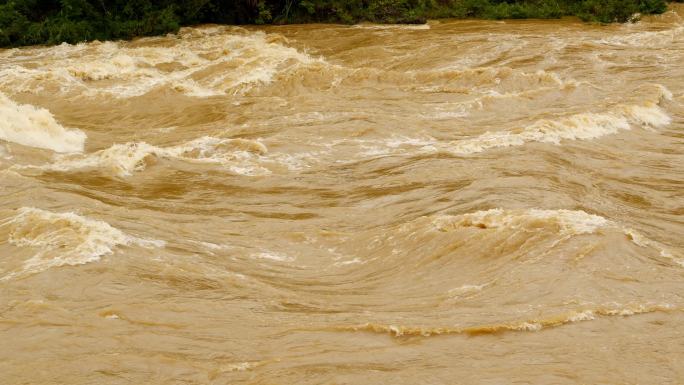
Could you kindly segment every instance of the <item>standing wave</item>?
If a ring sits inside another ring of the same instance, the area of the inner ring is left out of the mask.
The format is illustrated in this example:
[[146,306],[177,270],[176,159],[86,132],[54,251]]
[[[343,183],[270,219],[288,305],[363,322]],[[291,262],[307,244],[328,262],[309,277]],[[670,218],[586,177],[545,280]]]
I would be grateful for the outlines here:
[[80,265],[99,260],[102,256],[112,253],[114,248],[118,246],[134,245],[150,248],[163,246],[164,242],[138,238],[128,235],[105,222],[84,217],[71,212],[58,213],[31,207],[22,207],[16,211],[15,215],[0,221],[0,230],[7,234],[7,241],[12,245],[23,248],[38,248],[37,253],[23,263],[23,270],[19,272],[14,272],[1,279],[7,279],[22,274],[39,272],[54,267],[69,265]]
[[508,230],[532,230],[542,228],[555,228],[559,235],[571,236],[596,233],[600,229],[610,229],[623,233],[629,241],[640,247],[653,249],[659,252],[660,256],[672,260],[680,266],[684,266],[684,259],[678,258],[657,242],[647,238],[635,230],[600,216],[590,214],[580,210],[543,210],[539,209],[519,210],[504,210],[500,208],[454,216],[445,215],[436,217],[433,222],[436,229],[446,232],[461,228],[475,227],[483,229],[489,229],[504,228]]
[[207,136],[179,145],[167,147],[159,147],[143,142],[132,142],[121,144],[115,144],[106,149],[85,155],[76,155],[66,156],[56,159],[53,163],[40,166],[25,165],[13,167],[17,169],[34,169],[45,171],[67,172],[88,169],[93,169],[120,177],[125,177],[144,170],[158,158],[173,159],[190,162],[221,165],[226,167],[234,173],[242,175],[265,175],[271,173],[268,169],[261,167],[257,163],[259,156],[267,153],[267,147],[258,141],[239,139],[224,139]]
[[76,129],[68,129],[60,125],[48,110],[28,104],[17,104],[0,92],[0,139],[26,146],[51,150],[57,152],[82,152],[87,138],[86,134]]
[[477,153],[496,148],[518,146],[531,142],[549,143],[559,145],[562,140],[586,140],[599,138],[608,135],[614,134],[622,130],[629,130],[633,124],[658,128],[671,124],[671,119],[663,109],[659,107],[657,103],[648,102],[641,105],[625,105],[615,107],[612,111],[605,113],[581,113],[554,120],[546,119],[540,120],[525,128],[502,132],[489,132],[473,138],[453,142],[444,150],[460,155]]
[[6,64],[4,69],[0,69],[0,84],[18,91],[34,92],[38,90],[52,89],[65,94],[76,93],[89,96],[103,94],[120,98],[128,98],[143,95],[157,88],[168,88],[189,96],[204,97],[245,92],[254,87],[272,82],[277,74],[300,66],[322,61],[286,45],[287,41],[281,36],[224,27],[225,28],[182,29],[177,36],[141,39],[138,43],[147,43],[141,46],[122,42],[96,42],[73,45],[65,44],[55,47],[33,49],[28,56],[5,58]]

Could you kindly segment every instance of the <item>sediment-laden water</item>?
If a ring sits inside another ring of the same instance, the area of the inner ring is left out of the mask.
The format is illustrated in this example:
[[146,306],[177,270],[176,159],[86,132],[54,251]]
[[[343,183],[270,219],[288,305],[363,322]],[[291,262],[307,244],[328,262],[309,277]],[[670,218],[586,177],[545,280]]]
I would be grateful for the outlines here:
[[209,26],[183,29],[178,35],[129,41],[0,50],[0,384],[239,384],[681,384],[684,378],[684,7],[665,14],[628,25],[595,26],[573,21],[441,21],[422,26],[320,25],[249,28]]

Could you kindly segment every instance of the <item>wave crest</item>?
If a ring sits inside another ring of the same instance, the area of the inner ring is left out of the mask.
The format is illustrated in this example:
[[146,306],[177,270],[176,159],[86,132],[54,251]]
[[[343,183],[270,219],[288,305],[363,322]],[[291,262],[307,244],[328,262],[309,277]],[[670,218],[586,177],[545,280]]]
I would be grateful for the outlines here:
[[549,328],[562,326],[571,323],[594,320],[599,317],[621,316],[623,317],[641,314],[659,312],[670,312],[674,308],[668,304],[635,304],[624,306],[602,307],[580,310],[549,317],[497,324],[462,327],[412,327],[372,323],[333,328],[337,331],[354,332],[362,331],[367,332],[389,334],[395,337],[411,336],[430,337],[428,336],[463,334],[472,336],[498,334],[505,332],[534,332]]
[[653,249],[659,252],[660,256],[671,260],[684,267],[684,259],[675,256],[661,244],[646,237],[635,230],[624,226],[608,219],[579,210],[542,210],[538,209],[520,210],[505,210],[498,208],[484,211],[480,211],[459,215],[443,215],[435,217],[432,222],[435,229],[444,232],[454,231],[466,228],[493,229],[521,230],[530,231],[546,229],[551,230],[561,235],[568,236],[595,234],[601,229],[609,229],[624,234],[626,238],[634,244],[640,247]]
[[489,132],[473,138],[453,142],[445,148],[446,151],[461,155],[477,153],[496,148],[518,146],[531,142],[549,143],[558,145],[564,140],[583,140],[594,139],[631,129],[631,124],[659,128],[670,124],[671,118],[656,103],[647,102],[642,105],[624,105],[615,107],[612,112],[602,113],[581,113],[554,120],[546,119],[540,120],[528,127],[516,130],[501,132]]
[[589,214],[583,211],[563,210],[545,210],[533,209],[525,211],[508,211],[501,209],[493,209],[485,211],[481,211],[455,216],[439,216],[433,222],[436,228],[442,231],[451,231],[458,228],[469,227],[475,227],[484,229],[499,228],[511,228],[515,229],[526,228],[537,228],[551,226],[557,228],[561,233],[572,234],[591,234],[601,227],[608,226],[611,222],[600,216]]
[[[248,32],[240,28],[216,27],[206,31],[183,29],[176,38],[146,38],[135,43],[113,42],[94,42],[75,45],[63,44],[56,47],[35,49],[18,64],[8,65],[0,71],[0,83],[17,91],[33,92],[49,88],[60,93],[77,93],[89,96],[104,94],[116,97],[127,98],[143,95],[159,87],[165,87],[190,96],[203,97],[245,92],[256,86],[271,83],[277,74],[304,65],[322,61],[286,45],[288,40],[278,35],[271,35],[260,32]],[[154,44],[161,39],[170,44]]]
[[0,139],[26,146],[51,150],[57,152],[82,152],[87,138],[86,134],[76,129],[67,129],[59,124],[48,110],[28,104],[17,104],[0,92]]
[[143,142],[131,142],[123,144],[115,144],[108,148],[83,156],[66,156],[56,159],[53,163],[40,166],[13,166],[19,169],[35,169],[46,171],[68,172],[85,169],[97,169],[121,177],[129,176],[145,169],[160,158],[180,160],[190,162],[212,164],[218,164],[226,167],[236,174],[245,175],[268,175],[270,171],[258,165],[257,160],[269,151],[261,142],[242,139],[224,139],[207,136],[179,145],[167,147],[159,147]]
[[639,47],[656,48],[660,48],[669,46],[677,41],[684,33],[684,25],[679,24],[673,28],[666,29],[661,31],[649,31],[633,33],[625,35],[606,38],[599,40],[599,43],[610,45]]
[[[8,233],[8,242],[15,246],[37,248],[38,252],[32,257],[24,262],[24,273],[42,271],[52,267],[68,265],[79,265],[99,260],[102,256],[112,253],[115,246],[130,245],[136,245],[144,247],[161,247],[165,244],[161,241],[151,241],[130,236],[104,222],[83,217],[71,212],[57,213],[30,207],[23,207],[17,210],[16,214],[0,223],[0,228],[5,228]],[[12,277],[18,273],[14,273],[4,278]]]

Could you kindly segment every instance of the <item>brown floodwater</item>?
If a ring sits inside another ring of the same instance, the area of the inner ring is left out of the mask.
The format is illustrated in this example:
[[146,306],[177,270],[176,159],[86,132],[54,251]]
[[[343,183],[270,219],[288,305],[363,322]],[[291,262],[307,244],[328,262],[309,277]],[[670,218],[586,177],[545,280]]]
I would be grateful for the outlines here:
[[313,25],[245,28],[210,26],[183,29],[176,35],[127,41],[0,50],[0,384],[682,384],[684,378],[684,5],[663,14],[633,24],[600,26],[569,19],[549,21],[433,21],[425,25]]

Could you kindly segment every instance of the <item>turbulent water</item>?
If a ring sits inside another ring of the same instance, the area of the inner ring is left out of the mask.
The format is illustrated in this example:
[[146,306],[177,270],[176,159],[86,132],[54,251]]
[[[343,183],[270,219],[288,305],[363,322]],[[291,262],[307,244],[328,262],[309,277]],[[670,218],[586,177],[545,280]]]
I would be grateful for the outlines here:
[[684,384],[684,6],[665,14],[628,25],[596,26],[573,21],[435,21],[423,26],[320,25],[249,28],[207,26],[183,29],[176,35],[127,41],[0,50],[0,383],[5,384],[622,384]]

